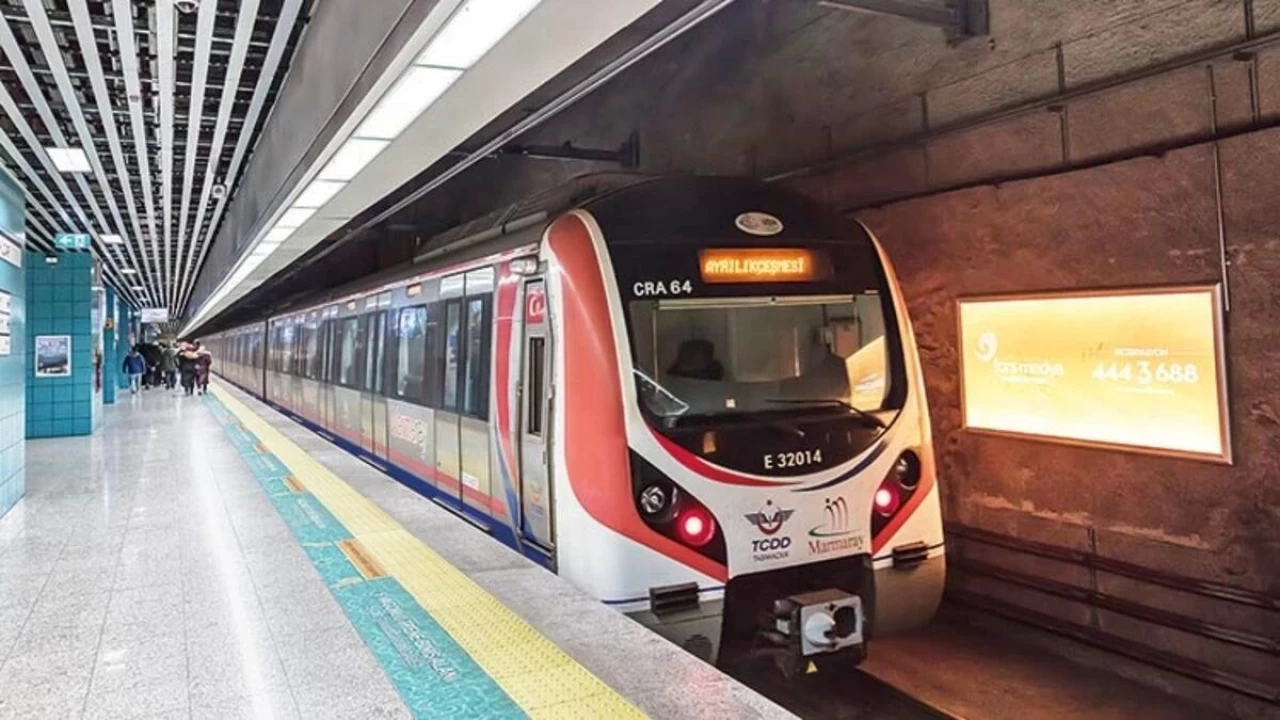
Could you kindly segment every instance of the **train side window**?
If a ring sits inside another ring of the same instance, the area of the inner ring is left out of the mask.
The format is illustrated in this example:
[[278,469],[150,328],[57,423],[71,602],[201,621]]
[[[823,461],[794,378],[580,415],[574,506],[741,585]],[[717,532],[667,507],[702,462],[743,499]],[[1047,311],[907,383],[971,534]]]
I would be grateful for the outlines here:
[[323,344],[321,332],[321,326],[317,323],[313,322],[305,326],[308,334],[309,349],[307,359],[307,365],[304,369],[307,377],[314,380],[319,380],[322,374],[323,362]]
[[356,362],[358,339],[358,317],[349,317],[342,320],[338,326],[338,383],[347,387],[353,386],[358,376]]
[[490,311],[490,299],[486,296],[467,299],[466,309],[466,343],[465,366],[463,377],[463,414],[483,420],[488,418],[489,359]]
[[350,385],[357,390],[366,390],[365,375],[367,348],[369,341],[369,324],[372,316],[366,314],[355,318],[356,322],[354,326],[355,334],[353,364],[353,372],[351,378]]
[[426,308],[421,306],[400,309],[396,335],[397,356],[395,386],[395,396],[417,403],[422,403],[422,389],[425,364],[425,342]]
[[442,407],[448,410],[457,412],[458,406],[458,390],[459,382],[461,342],[461,304],[457,301],[450,301],[445,304],[445,329],[443,353],[444,357],[444,370]]
[[369,392],[380,394],[383,392],[383,366],[382,359],[385,342],[384,332],[386,311],[366,316],[368,327],[369,339],[364,364],[364,389]]
[[424,377],[423,400],[426,406],[434,409],[441,407],[442,396],[443,340],[442,313],[443,303],[436,302],[427,306],[426,311]]
[[527,434],[540,437],[543,432],[543,424],[545,377],[545,338],[532,336],[529,340],[528,355],[529,361],[526,385],[528,394],[526,429]]

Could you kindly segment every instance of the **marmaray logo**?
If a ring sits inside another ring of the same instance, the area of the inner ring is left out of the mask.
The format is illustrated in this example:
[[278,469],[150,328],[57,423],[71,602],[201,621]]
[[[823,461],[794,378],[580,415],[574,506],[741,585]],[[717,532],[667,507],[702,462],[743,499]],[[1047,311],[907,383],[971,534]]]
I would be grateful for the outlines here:
[[825,523],[809,530],[809,535],[815,537],[832,537],[848,535],[852,532],[849,528],[849,518],[848,503],[844,497],[839,497],[832,499],[828,498],[824,502]]
[[773,506],[772,500],[767,500],[764,508],[757,512],[745,514],[745,518],[763,534],[767,536],[771,536],[779,532],[785,522],[794,514],[794,510],[780,508]]

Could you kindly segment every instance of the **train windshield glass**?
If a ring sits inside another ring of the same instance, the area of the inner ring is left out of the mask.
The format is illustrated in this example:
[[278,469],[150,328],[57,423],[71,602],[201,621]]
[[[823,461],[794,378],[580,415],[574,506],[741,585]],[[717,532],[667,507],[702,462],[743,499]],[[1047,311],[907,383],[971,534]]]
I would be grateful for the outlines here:
[[847,405],[864,412],[883,410],[889,389],[890,357],[886,347],[883,299],[876,291],[855,295],[679,300],[637,300],[630,303],[636,373],[640,398],[650,412],[662,418],[701,417],[747,413],[778,412]]

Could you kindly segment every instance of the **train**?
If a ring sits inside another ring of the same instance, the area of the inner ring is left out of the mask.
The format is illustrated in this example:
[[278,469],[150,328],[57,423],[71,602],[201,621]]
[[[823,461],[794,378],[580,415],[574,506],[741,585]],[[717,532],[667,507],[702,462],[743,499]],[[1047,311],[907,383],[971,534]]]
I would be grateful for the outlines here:
[[865,226],[810,199],[749,178],[588,176],[439,235],[413,262],[265,318],[204,337],[218,374],[597,598],[714,664],[768,655],[788,676],[862,661],[871,638],[927,624],[939,606],[945,577],[945,550],[936,470],[922,370],[906,303],[886,251]]

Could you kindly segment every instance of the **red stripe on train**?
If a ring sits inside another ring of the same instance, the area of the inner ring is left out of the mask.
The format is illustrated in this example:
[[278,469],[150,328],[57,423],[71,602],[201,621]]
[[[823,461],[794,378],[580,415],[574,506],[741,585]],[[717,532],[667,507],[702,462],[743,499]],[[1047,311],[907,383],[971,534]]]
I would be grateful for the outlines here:
[[655,532],[641,521],[632,499],[622,387],[614,338],[614,329],[601,267],[588,225],[578,214],[569,214],[554,221],[547,230],[547,240],[559,263],[563,310],[561,325],[565,386],[562,394],[565,406],[564,422],[566,436],[563,443],[570,489],[589,515],[606,527],[719,581],[727,580],[727,567]]

